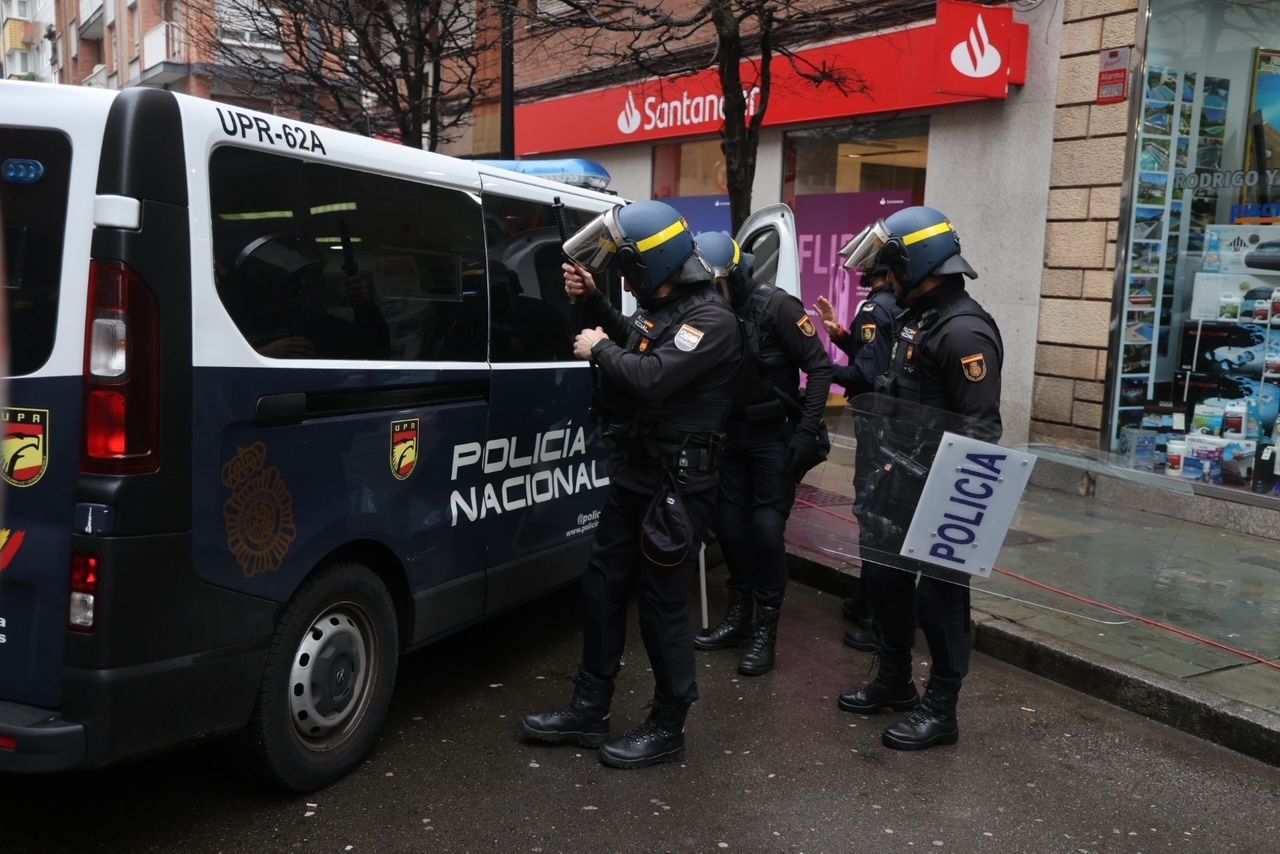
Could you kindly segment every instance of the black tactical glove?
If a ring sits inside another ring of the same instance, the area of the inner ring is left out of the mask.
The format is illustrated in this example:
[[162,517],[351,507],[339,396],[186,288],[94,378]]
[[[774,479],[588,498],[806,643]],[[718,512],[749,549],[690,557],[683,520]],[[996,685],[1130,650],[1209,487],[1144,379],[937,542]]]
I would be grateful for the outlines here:
[[788,444],[787,471],[799,481],[810,469],[825,461],[831,445],[826,437],[825,425],[822,424],[821,435],[804,428],[798,428]]

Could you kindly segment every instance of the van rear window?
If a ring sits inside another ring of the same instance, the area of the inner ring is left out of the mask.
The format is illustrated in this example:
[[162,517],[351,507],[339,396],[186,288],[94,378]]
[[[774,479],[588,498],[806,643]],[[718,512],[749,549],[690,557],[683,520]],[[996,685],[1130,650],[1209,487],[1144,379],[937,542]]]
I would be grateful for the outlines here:
[[261,354],[276,358],[313,359],[484,361],[486,357],[487,298],[484,233],[479,197],[463,191],[224,145],[214,151],[209,164],[215,275],[219,296],[245,339]]
[[15,376],[33,373],[47,361],[53,349],[57,314],[71,162],[71,143],[60,131],[0,127],[0,222],[3,226],[4,295],[7,305],[10,373]]

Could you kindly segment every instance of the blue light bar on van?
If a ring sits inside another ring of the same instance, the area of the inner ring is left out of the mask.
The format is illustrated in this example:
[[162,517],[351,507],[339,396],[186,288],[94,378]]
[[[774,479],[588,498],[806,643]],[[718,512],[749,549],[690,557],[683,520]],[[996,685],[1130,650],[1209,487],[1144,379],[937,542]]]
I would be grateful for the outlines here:
[[12,158],[5,160],[0,168],[0,175],[5,183],[20,184],[33,184],[39,181],[44,176],[45,170],[44,164],[38,160]]
[[569,159],[504,161],[500,160],[485,160],[475,161],[481,164],[589,189],[602,190],[608,187],[611,177],[610,173],[601,165],[592,161],[578,158]]

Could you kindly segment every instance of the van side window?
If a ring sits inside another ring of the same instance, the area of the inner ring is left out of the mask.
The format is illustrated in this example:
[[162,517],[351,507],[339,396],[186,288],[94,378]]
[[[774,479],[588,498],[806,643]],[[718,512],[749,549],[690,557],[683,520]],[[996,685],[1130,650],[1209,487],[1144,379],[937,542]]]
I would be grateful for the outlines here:
[[46,363],[54,348],[71,168],[71,144],[64,134],[52,130],[0,127],[0,162],[12,159],[40,171],[41,178],[33,182],[0,182],[0,211],[2,222],[0,270],[8,311],[9,373],[15,376],[33,373]]
[[225,146],[214,150],[209,164],[215,274],[219,296],[244,337],[258,352],[274,358],[388,360],[485,361],[487,302],[481,210],[476,198],[468,193],[326,164]]
[[[486,194],[483,200],[491,293],[491,359],[496,362],[532,362],[572,360],[572,340],[583,324],[564,290],[560,233],[550,204]],[[586,224],[595,214],[566,208],[562,212],[566,229],[569,234]],[[618,284],[616,275],[608,282],[602,282],[618,305]]]

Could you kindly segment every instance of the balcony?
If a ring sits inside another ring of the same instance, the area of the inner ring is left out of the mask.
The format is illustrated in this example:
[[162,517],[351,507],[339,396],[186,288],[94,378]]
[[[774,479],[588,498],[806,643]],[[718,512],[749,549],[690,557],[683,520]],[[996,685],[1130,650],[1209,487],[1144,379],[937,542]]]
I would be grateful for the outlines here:
[[83,79],[81,85],[98,88],[107,88],[108,84],[106,66],[103,64],[99,64],[94,67],[94,71],[89,75]]
[[179,28],[167,23],[162,23],[145,33],[143,41],[141,59],[141,74],[137,78],[131,75],[130,84],[153,85],[162,85],[174,82],[188,75],[189,71],[186,61],[185,48]]
[[104,0],[79,0],[80,22],[79,31],[81,39],[100,40],[104,37]]

